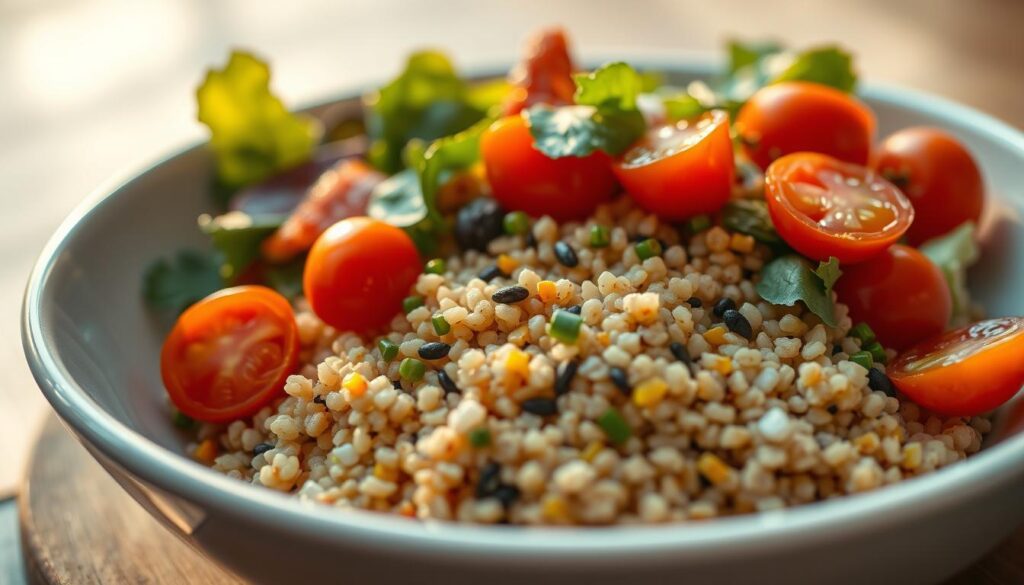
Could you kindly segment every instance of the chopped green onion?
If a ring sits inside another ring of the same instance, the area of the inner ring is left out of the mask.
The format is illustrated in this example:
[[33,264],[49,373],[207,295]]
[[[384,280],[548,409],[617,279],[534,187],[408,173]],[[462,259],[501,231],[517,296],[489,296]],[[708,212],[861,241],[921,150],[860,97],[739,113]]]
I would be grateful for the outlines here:
[[861,340],[862,344],[862,347],[870,344],[876,340],[876,337],[873,331],[868,324],[863,322],[853,326],[849,332],[849,336],[851,336]]
[[549,328],[549,334],[557,340],[567,344],[576,344],[582,323],[581,317],[565,310],[557,309],[552,315]]
[[433,315],[431,320],[436,334],[439,335],[444,335],[450,332],[451,327],[442,314],[438,313],[438,314]]
[[886,364],[887,358],[884,349],[879,342],[876,341],[861,348],[865,351],[870,352],[875,362]]
[[385,338],[382,338],[378,343],[378,347],[382,357],[387,362],[391,361],[397,356],[399,349],[399,345]]
[[529,218],[523,211],[514,211],[505,215],[503,219],[503,227],[505,232],[510,235],[520,235],[526,233],[530,226],[529,222]]
[[399,375],[404,379],[415,382],[423,378],[426,367],[424,363],[414,358],[404,358],[399,367]]
[[469,432],[468,437],[470,444],[474,447],[479,448],[488,446],[491,442],[491,434],[488,428],[484,427],[478,427]]
[[694,234],[701,232],[711,227],[712,224],[709,215],[699,215],[690,219],[687,223],[687,227],[690,232]]
[[440,258],[435,258],[428,261],[425,266],[425,273],[441,275],[445,272],[446,268],[446,264],[444,260]]
[[653,257],[658,256],[662,253],[662,247],[659,241],[653,238],[649,238],[635,244],[635,250],[638,256],[642,260],[646,260]]
[[174,410],[172,419],[175,426],[182,429],[191,429],[195,427],[196,421],[190,417],[179,411]]
[[850,356],[849,360],[860,365],[866,369],[870,370],[874,362],[872,354],[867,351],[859,351]]
[[590,246],[594,248],[602,248],[610,245],[610,235],[607,227],[600,225],[595,225],[591,227],[590,234]]
[[402,304],[404,312],[407,314],[416,309],[424,305],[424,301],[423,297],[418,296],[410,296],[403,299]]
[[631,429],[628,423],[618,411],[613,407],[609,407],[606,411],[597,418],[597,423],[604,431],[611,441],[617,445],[620,445],[627,441],[631,435]]

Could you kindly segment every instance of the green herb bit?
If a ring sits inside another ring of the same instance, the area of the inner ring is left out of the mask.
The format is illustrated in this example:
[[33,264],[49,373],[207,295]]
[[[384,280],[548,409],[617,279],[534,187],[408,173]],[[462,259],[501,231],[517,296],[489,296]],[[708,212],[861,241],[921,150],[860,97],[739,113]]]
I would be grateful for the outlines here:
[[638,256],[642,261],[658,256],[662,253],[662,247],[659,241],[653,238],[649,238],[635,244],[635,250]]
[[468,438],[471,445],[476,448],[481,448],[490,445],[491,441],[491,434],[488,428],[484,427],[479,427],[469,431]]
[[529,218],[523,211],[514,211],[505,215],[503,219],[503,227],[506,234],[513,235],[519,235],[524,234],[529,230],[530,226]]
[[577,342],[582,323],[581,317],[565,310],[557,309],[553,314],[550,323],[549,330],[549,334],[557,340],[563,343],[570,344],[574,344]]
[[877,340],[875,334],[868,324],[862,322],[852,327],[849,333],[849,336],[859,339],[862,343],[862,347],[870,344]]
[[426,367],[424,363],[417,359],[413,358],[404,358],[399,367],[399,374],[402,378],[413,382],[421,380],[425,373]]
[[425,273],[429,274],[433,274],[442,275],[446,270],[446,264],[444,260],[440,258],[435,258],[428,261],[425,266]]
[[849,358],[849,360],[860,365],[866,369],[870,370],[874,362],[871,352],[865,351],[862,350],[853,354]]
[[689,219],[687,223],[687,227],[690,232],[694,234],[701,232],[710,228],[712,225],[711,218],[707,215],[699,215]]
[[628,423],[623,417],[614,407],[611,407],[598,417],[597,421],[598,425],[602,428],[611,441],[617,445],[621,445],[627,441],[631,435],[631,429]]
[[414,295],[405,298],[402,302],[403,310],[407,314],[419,307],[424,306],[424,301],[423,297]]
[[397,356],[399,349],[399,345],[386,338],[382,338],[378,343],[378,347],[382,357],[386,362],[390,362]]
[[594,248],[602,248],[610,245],[610,233],[607,227],[600,225],[595,225],[591,227],[590,234],[590,246]]
[[872,356],[875,362],[886,364],[887,359],[885,351],[881,344],[877,340],[872,343],[866,345],[866,347],[862,345],[862,350],[869,352]]
[[186,430],[193,429],[196,425],[196,421],[187,415],[179,411],[175,410],[172,416],[172,420],[175,427]]
[[451,327],[442,314],[434,314],[431,320],[436,334],[440,336],[449,333],[451,329]]

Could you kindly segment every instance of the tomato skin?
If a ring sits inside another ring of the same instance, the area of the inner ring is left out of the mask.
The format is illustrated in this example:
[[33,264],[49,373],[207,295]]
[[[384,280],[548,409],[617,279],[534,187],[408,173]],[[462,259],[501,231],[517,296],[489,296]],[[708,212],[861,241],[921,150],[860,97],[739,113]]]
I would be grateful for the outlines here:
[[411,238],[401,229],[367,217],[352,217],[336,223],[321,235],[313,245],[307,258],[303,278],[304,293],[314,312],[326,323],[342,331],[350,330],[362,334],[384,327],[400,312],[402,299],[407,295],[422,269],[419,254]]
[[1013,397],[1024,384],[1024,317],[1004,317],[980,322],[925,341],[907,350],[887,367],[887,373],[896,387],[916,403],[934,412],[951,416],[971,416],[987,412],[998,407]]
[[874,154],[872,166],[878,172],[898,185],[915,207],[916,218],[906,235],[909,243],[916,246],[928,240],[945,234],[967,221],[977,222],[981,216],[984,200],[984,184],[979,168],[970,153],[956,138],[936,128],[916,127],[898,131],[885,139]]
[[575,84],[572,78],[574,67],[568,47],[568,42],[563,30],[558,28],[540,31],[528,40],[522,61],[509,73],[509,81],[513,88],[504,105],[505,115],[514,115],[526,108],[538,103],[554,105],[564,105],[573,103]]
[[[680,220],[704,213],[715,213],[729,200],[734,180],[735,162],[727,113],[716,111],[706,114],[697,120],[653,128],[642,141],[624,154],[613,167],[616,176],[625,189],[643,208],[668,220]],[[639,155],[658,148],[659,136],[693,125],[698,126],[707,123],[706,133],[700,141],[692,145],[641,164],[635,162]]]
[[558,222],[584,218],[590,215],[599,204],[609,201],[618,190],[618,185],[611,169],[611,158],[603,152],[597,151],[585,157],[550,158],[535,148],[532,134],[522,116],[509,116],[495,122],[481,136],[480,150],[493,196],[507,210],[524,212],[535,217],[549,215]]
[[[842,162],[826,155],[815,153],[796,153],[780,158],[770,165],[765,174],[765,195],[772,221],[780,236],[791,246],[805,256],[818,260],[825,261],[834,256],[845,265],[864,261],[880,253],[898,240],[914,221],[914,210],[909,201],[896,187],[862,166]],[[882,225],[865,227],[857,231],[834,225],[838,220],[833,219],[845,211],[856,211],[866,204],[856,198],[865,198],[884,205],[885,211],[893,217]],[[829,203],[833,206],[822,211],[824,217],[816,218],[807,215],[806,203],[801,203],[801,191],[808,185],[820,185],[830,197],[837,185],[827,186],[821,178],[824,172],[834,182],[842,178],[839,188],[851,191],[852,195],[836,195]],[[852,181],[856,182],[857,188],[847,184]],[[870,196],[863,192],[868,187]],[[821,224],[828,219],[828,226]]]
[[940,334],[945,328],[952,311],[952,302],[948,286],[940,269],[916,249],[901,245],[895,245],[868,261],[850,266],[843,266],[843,272],[835,287],[839,301],[847,305],[853,323],[866,322],[872,329],[883,346],[902,350],[922,340]]
[[194,304],[181,314],[165,340],[161,354],[161,376],[169,395],[178,410],[195,419],[213,423],[226,422],[250,416],[282,394],[284,381],[295,369],[300,344],[297,325],[289,302],[277,292],[264,286],[246,285],[221,290]]
[[745,153],[764,170],[778,157],[797,152],[815,152],[829,155],[844,161],[861,165],[867,165],[876,125],[874,115],[867,106],[852,96],[834,88],[810,82],[781,82],[758,90],[741,108],[735,122],[736,131],[743,140]]

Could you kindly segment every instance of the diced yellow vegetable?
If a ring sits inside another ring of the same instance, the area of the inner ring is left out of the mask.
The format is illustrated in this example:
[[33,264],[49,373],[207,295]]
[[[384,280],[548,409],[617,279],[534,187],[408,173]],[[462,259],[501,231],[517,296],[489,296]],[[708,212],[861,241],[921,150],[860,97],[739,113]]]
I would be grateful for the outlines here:
[[193,454],[196,460],[206,465],[212,465],[218,454],[218,448],[216,442],[212,439],[206,439],[197,446]]
[[549,495],[544,498],[542,502],[542,514],[546,519],[554,521],[559,521],[568,519],[569,515],[569,510],[567,502],[561,496],[553,495]]
[[500,254],[497,259],[496,263],[498,267],[504,274],[509,275],[519,266],[519,262],[507,254]]
[[717,456],[711,453],[705,452],[700,457],[697,464],[698,470],[708,481],[715,485],[719,485],[728,481],[731,475],[731,468]]
[[365,394],[367,387],[367,381],[365,377],[357,372],[353,372],[345,376],[342,386],[350,392],[351,397],[356,398],[363,396]]
[[510,351],[506,360],[506,369],[509,374],[517,375],[522,379],[527,379],[529,375],[529,356],[526,352],[516,349]]
[[749,253],[753,251],[755,243],[753,236],[737,233],[733,233],[730,243],[730,246],[734,251],[744,253]]
[[704,339],[709,343],[715,346],[721,345],[725,343],[725,335],[727,331],[725,327],[721,326],[716,326],[706,331],[703,335]]
[[554,301],[557,296],[557,290],[554,281],[544,280],[537,283],[537,293],[541,300],[546,303]]
[[600,441],[593,441],[582,451],[580,457],[585,461],[590,462],[604,449],[604,444]]
[[664,380],[658,377],[654,377],[636,386],[633,393],[633,400],[636,405],[643,407],[654,406],[661,402],[668,390],[668,385]]

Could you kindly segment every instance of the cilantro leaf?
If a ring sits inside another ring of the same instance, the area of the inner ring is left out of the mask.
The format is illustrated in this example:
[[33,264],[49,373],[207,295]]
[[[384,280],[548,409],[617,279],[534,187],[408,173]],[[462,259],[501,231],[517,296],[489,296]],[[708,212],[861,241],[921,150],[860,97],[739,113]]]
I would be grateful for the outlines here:
[[663,98],[663,102],[667,119],[671,121],[676,121],[689,119],[700,115],[708,110],[702,102],[687,92],[677,94]]
[[146,302],[152,308],[173,311],[176,315],[195,302],[222,288],[224,284],[219,272],[219,262],[209,255],[192,250],[182,250],[172,260],[162,259],[156,261],[146,269],[143,280],[143,295]]
[[851,92],[855,89],[857,78],[852,66],[852,58],[850,54],[835,46],[825,46],[810,49],[795,55],[791,63],[780,73],[773,78],[772,83],[797,80],[817,83],[835,88],[845,92]]
[[308,159],[320,137],[321,129],[316,119],[290,113],[269,88],[270,74],[268,65],[249,53],[234,51],[223,70],[210,69],[197,91],[198,120],[210,129],[210,145],[215,155],[218,187],[225,193],[266,178],[275,172],[295,165]]
[[818,269],[812,269],[809,261],[797,255],[786,255],[777,258],[765,266],[761,275],[761,280],[756,287],[758,294],[765,300],[774,304],[792,306],[798,301],[803,302],[809,310],[820,318],[828,326],[836,326],[835,307],[831,296],[832,286],[841,273],[838,269],[838,263],[835,258],[830,258],[829,262],[819,264]]
[[588,73],[574,74],[573,78],[576,84],[576,90],[574,100],[576,104],[596,106],[600,109],[623,110],[636,109],[636,99],[643,87],[643,81],[640,75],[630,66],[621,62],[614,62],[603,66],[592,72]]
[[760,60],[766,56],[781,52],[783,48],[779,43],[772,41],[750,42],[746,43],[734,40],[730,40],[727,45],[729,56],[728,74],[734,74],[745,67],[757,64]]
[[721,219],[723,226],[730,230],[746,234],[765,244],[775,247],[785,247],[784,243],[776,231],[769,214],[767,206],[764,200],[745,199],[737,199],[727,203],[723,209]]
[[243,212],[235,211],[215,217],[203,214],[199,219],[200,229],[211,237],[212,244],[221,254],[223,261],[221,268],[221,275],[225,282],[231,282],[260,258],[260,247],[263,241],[281,226],[284,216],[269,216],[253,217]]
[[922,245],[920,249],[942,272],[950,289],[953,307],[950,319],[950,326],[960,326],[969,322],[970,299],[966,284],[966,269],[979,259],[979,251],[975,238],[975,227],[973,222],[968,221],[946,235],[931,240]]

